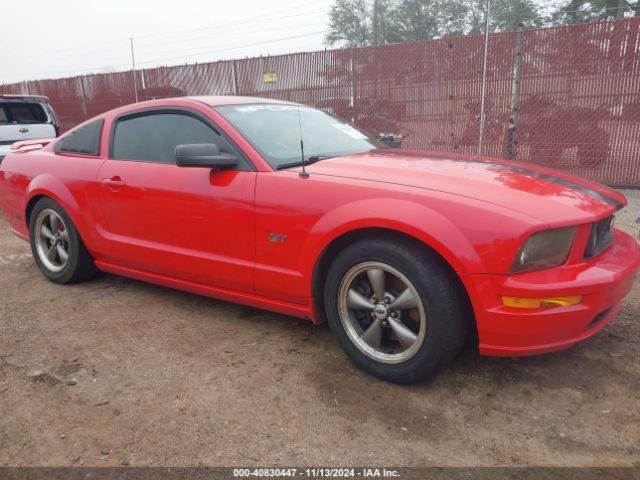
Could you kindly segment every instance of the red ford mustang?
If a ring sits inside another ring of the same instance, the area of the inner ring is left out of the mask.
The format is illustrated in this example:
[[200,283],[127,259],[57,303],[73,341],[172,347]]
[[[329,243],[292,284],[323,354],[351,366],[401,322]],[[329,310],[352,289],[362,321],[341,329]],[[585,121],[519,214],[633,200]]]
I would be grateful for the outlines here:
[[640,249],[636,240],[612,227],[615,212],[626,204],[625,197],[606,187],[543,168],[485,158],[418,151],[386,150],[357,129],[321,111],[289,103],[242,97],[204,97],[160,100],[123,107],[91,119],[60,138],[18,143],[0,166],[0,202],[13,231],[31,244],[36,263],[46,277],[57,283],[77,282],[103,271],[309,319],[328,322],[348,356],[362,368],[382,378],[398,382],[413,382],[436,372],[456,355],[467,338],[477,338],[481,354],[509,356],[536,354],[565,348],[589,337],[608,324],[631,287],[640,263]]

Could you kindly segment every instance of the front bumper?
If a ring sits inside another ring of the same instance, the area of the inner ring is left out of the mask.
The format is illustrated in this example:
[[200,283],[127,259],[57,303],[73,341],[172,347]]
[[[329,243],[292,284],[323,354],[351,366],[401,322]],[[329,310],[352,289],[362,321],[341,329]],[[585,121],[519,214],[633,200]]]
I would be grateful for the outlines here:
[[[620,306],[621,301],[631,289],[640,265],[640,246],[634,238],[622,232],[615,230],[613,243],[608,249],[596,257],[584,263],[513,275],[473,274],[460,275],[473,303],[479,338],[480,354],[494,356],[519,356],[540,354],[567,348],[595,334],[614,318]],[[577,295],[584,296],[580,304],[569,306],[546,308],[518,308],[503,306],[502,296],[528,298],[567,297]]]

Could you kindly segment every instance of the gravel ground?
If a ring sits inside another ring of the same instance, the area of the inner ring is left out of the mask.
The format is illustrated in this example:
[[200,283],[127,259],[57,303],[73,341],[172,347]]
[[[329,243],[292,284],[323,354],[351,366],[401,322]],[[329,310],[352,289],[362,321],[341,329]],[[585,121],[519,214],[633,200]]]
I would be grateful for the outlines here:
[[627,198],[630,204],[616,215],[616,227],[632,234],[637,240],[640,229],[640,209],[640,190],[620,190]]
[[[616,320],[593,338],[569,350],[535,358],[509,359],[484,358],[467,349],[442,375],[428,383],[406,387],[384,383],[352,367],[325,326],[316,327],[291,318],[107,275],[86,284],[59,287],[45,280],[35,268],[27,244],[12,235],[2,219],[0,231],[0,465],[63,466],[69,465],[202,466],[266,465],[507,466],[513,465],[640,466],[640,287],[637,281]],[[620,215],[618,226],[637,235],[636,217],[640,217],[640,192],[627,191],[633,205]]]

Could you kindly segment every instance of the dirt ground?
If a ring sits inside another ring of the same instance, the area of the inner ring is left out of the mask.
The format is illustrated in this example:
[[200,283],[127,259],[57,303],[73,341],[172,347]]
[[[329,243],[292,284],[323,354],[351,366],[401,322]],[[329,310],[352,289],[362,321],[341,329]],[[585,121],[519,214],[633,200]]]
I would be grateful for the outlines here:
[[[59,287],[45,280],[34,265],[27,244],[11,234],[4,219],[0,223],[0,466],[131,465],[135,466],[354,465],[399,466],[474,466],[513,465],[640,466],[640,284],[637,280],[617,319],[597,336],[567,351],[533,358],[513,359],[484,358],[467,349],[445,372],[429,383],[405,387],[384,383],[355,369],[347,360],[326,326],[318,327],[283,316],[107,275],[86,284]],[[619,216],[618,226],[637,235],[636,218],[640,216],[640,192],[627,191],[634,204]]]

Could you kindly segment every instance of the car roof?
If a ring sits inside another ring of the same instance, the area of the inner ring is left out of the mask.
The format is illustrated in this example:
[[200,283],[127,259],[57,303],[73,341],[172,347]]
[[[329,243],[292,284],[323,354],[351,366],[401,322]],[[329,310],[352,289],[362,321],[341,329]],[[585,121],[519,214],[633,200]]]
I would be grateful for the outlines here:
[[204,103],[210,106],[215,106],[259,103],[266,104],[291,104],[294,102],[283,101],[281,100],[247,96],[225,95],[221,95],[217,96],[190,96],[186,98]]
[[258,104],[278,104],[299,105],[295,103],[273,99],[244,96],[225,95],[227,96],[189,96],[162,98],[133,103],[110,110],[89,119],[73,127],[73,130],[98,119],[110,117],[114,118],[120,115],[134,113],[137,111],[152,108],[156,108],[171,107],[174,102],[177,105],[184,105],[184,101],[191,102],[196,102],[213,107],[227,105]]
[[31,95],[9,94],[0,94],[0,99],[4,100],[27,101],[32,101],[49,102],[49,98],[47,96],[39,95]]

